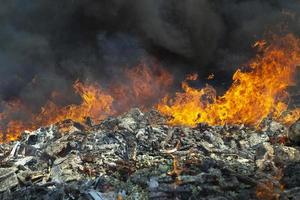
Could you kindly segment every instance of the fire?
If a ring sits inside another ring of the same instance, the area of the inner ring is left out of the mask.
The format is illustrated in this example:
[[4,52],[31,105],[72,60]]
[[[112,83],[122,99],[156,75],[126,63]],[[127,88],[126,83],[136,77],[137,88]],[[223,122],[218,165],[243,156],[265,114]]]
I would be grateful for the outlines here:
[[124,74],[125,78],[121,79],[122,83],[121,81],[111,85],[109,89],[109,93],[114,97],[115,101],[115,107],[119,113],[127,110],[131,107],[138,107],[142,109],[146,109],[151,107],[168,92],[172,84],[173,80],[171,74],[162,68],[157,65],[150,66],[151,68],[144,64],[142,64],[130,69],[125,69]]
[[217,96],[215,89],[208,85],[201,89],[191,88],[187,82],[197,80],[197,74],[190,75],[182,83],[183,92],[177,92],[174,99],[167,95],[173,80],[170,73],[156,65],[149,67],[144,64],[125,70],[124,74],[107,87],[103,88],[97,83],[84,82],[76,81],[73,86],[74,90],[81,98],[81,103],[61,107],[52,100],[62,95],[55,91],[38,113],[33,112],[20,100],[1,103],[0,122],[0,132],[3,137],[0,142],[16,140],[24,130],[32,130],[68,119],[79,122],[85,122],[88,116],[95,122],[99,122],[108,116],[122,113],[132,107],[138,107],[144,109],[150,108],[160,99],[165,96],[157,106],[158,110],[163,114],[170,117],[170,124],[194,126],[198,123],[204,122],[212,125],[239,124],[258,125],[265,117],[270,116],[289,125],[300,117],[300,109],[296,109],[285,116],[281,114],[289,108],[287,103],[288,98],[287,87],[294,84],[294,76],[297,67],[300,62],[300,41],[290,34],[282,37],[274,36],[270,43],[266,41],[259,41],[254,45],[259,51],[258,55],[248,63],[249,70],[245,72],[239,69],[233,76],[233,84],[223,96]]
[[150,68],[144,64],[142,64],[130,69],[126,69],[123,76],[119,78],[123,83],[113,83],[107,88],[102,88],[98,83],[83,83],[79,81],[75,81],[73,85],[74,92],[80,96],[81,100],[80,104],[73,104],[63,107],[56,105],[52,99],[61,96],[57,91],[53,91],[50,98],[37,114],[28,109],[20,100],[13,101],[6,103],[3,102],[3,110],[0,114],[0,133],[2,136],[0,142],[16,140],[24,130],[32,130],[68,119],[82,123],[86,121],[88,117],[97,123],[107,117],[113,115],[118,114],[127,110],[134,106],[149,108],[154,104],[155,100],[160,99],[167,91],[172,82],[172,76],[165,69],[155,66]]
[[[39,127],[56,123],[65,119],[69,119],[80,122],[84,122],[85,118],[90,116],[93,120],[98,121],[104,118],[109,114],[113,114],[112,106],[113,98],[102,90],[98,84],[84,84],[78,81],[76,81],[73,86],[75,92],[79,94],[82,99],[82,103],[78,105],[70,105],[62,108],[53,103],[55,102],[49,100],[43,108],[42,106],[40,113],[36,114],[31,113],[21,101],[10,102],[6,105],[5,112],[1,113],[1,131],[6,140],[10,141],[12,140],[16,140],[21,133],[26,130],[33,130]],[[23,119],[9,120],[14,115],[19,115],[23,112],[27,119]],[[6,121],[8,123],[5,125]]]
[[165,115],[170,117],[170,124],[194,126],[198,123],[207,123],[211,125],[238,124],[257,125],[265,118],[271,114],[273,118],[278,119],[288,106],[286,102],[288,95],[286,92],[286,88],[294,83],[294,76],[297,67],[300,62],[300,41],[291,34],[281,37],[277,36],[273,36],[270,44],[265,41],[258,41],[254,46],[258,48],[259,52],[257,56],[249,62],[250,71],[244,72],[240,69],[235,72],[233,76],[233,84],[226,93],[222,96],[217,97],[214,89],[208,85],[202,89],[191,88],[188,84],[188,80],[194,80],[195,76],[189,77],[182,84],[183,92],[177,92],[174,99],[167,95],[157,107],[160,112]]
[[71,105],[61,108],[60,108],[51,101],[50,101],[41,109],[41,113],[35,117],[34,121],[40,124],[52,124],[67,119],[69,119],[80,122],[84,122],[88,116],[89,117],[96,122],[103,119],[108,115],[113,113],[112,105],[113,99],[110,95],[105,92],[99,85],[95,83],[91,84],[84,84],[78,81],[76,81],[73,86],[76,93],[80,95],[82,102],[80,105]]
[[300,119],[300,108],[296,108],[285,115],[283,115],[280,119],[281,122],[287,125],[291,125],[292,124],[299,119]]

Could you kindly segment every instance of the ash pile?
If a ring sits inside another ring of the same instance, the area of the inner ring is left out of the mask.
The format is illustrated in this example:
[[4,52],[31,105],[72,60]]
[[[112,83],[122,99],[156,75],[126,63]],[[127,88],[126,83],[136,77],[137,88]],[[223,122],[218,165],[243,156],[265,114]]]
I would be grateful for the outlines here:
[[135,199],[234,199],[300,199],[300,151],[296,144],[300,139],[300,121],[288,128],[272,120],[266,120],[260,129],[243,126],[209,126],[202,123],[193,128],[170,126],[166,125],[166,120],[154,110],[144,113],[137,109],[133,109],[122,116],[107,119],[98,124],[93,124],[88,118],[86,124],[81,124],[68,120],[30,132],[23,133],[19,141],[12,142],[0,145],[0,199],[79,199],[86,200]]

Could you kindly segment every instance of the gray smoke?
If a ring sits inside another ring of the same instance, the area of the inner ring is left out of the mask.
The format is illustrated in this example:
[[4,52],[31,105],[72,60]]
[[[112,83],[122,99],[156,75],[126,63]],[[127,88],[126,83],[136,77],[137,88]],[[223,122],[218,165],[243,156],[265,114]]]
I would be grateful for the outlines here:
[[229,83],[232,72],[254,54],[251,45],[256,40],[262,38],[267,31],[282,31],[282,25],[286,25],[285,30],[296,34],[300,34],[300,2],[296,0],[189,0],[182,1],[176,0],[161,1],[147,0],[74,0],[63,1],[55,0],[1,0],[0,12],[0,100],[6,101],[16,97],[21,98],[34,108],[43,104],[53,90],[58,90],[67,94],[64,104],[74,100],[71,90],[72,83],[77,79],[84,79],[96,80],[105,85],[118,76],[124,67],[131,67],[143,60],[158,60],[161,64],[173,73],[178,80],[182,79],[185,73],[197,70],[202,78],[213,72],[216,74],[216,79],[212,84],[220,85],[224,82]]

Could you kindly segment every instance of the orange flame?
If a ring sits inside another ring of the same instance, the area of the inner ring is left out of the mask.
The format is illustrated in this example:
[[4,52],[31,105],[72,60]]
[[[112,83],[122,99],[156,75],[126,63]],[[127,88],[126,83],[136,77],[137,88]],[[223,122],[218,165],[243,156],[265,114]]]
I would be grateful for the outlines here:
[[233,84],[223,96],[217,97],[215,91],[212,87],[208,86],[202,89],[191,88],[185,80],[182,84],[182,88],[184,92],[176,93],[175,98],[165,97],[157,107],[160,112],[165,115],[170,117],[170,124],[194,126],[198,123],[204,122],[212,125],[239,124],[258,125],[264,118],[271,114],[275,119],[280,117],[281,113],[286,110],[288,106],[285,102],[287,97],[286,88],[294,83],[294,75],[298,64],[300,63],[300,44],[299,39],[295,38],[291,33],[283,37],[274,36],[271,43],[267,45],[265,41],[256,42],[255,46],[259,48],[260,52],[254,59],[249,62],[250,72],[242,72],[242,70],[237,70],[233,76]]
[[67,119],[71,119],[75,121],[82,122],[86,121],[86,117],[91,117],[94,121],[99,122],[97,121],[104,119],[108,115],[114,113],[112,107],[113,98],[103,90],[101,88],[97,83],[89,84],[84,84],[78,81],[76,81],[73,86],[77,94],[79,94],[82,99],[82,103],[79,105],[71,105],[61,108],[60,108],[52,102],[50,101],[41,109],[41,113],[35,117],[35,121],[39,124],[52,124]]
[[101,120],[109,114],[113,114],[112,106],[113,98],[109,95],[102,91],[99,85],[95,84],[83,84],[77,80],[73,85],[75,92],[80,95],[82,99],[82,103],[79,105],[71,105],[61,108],[55,104],[52,101],[48,101],[44,107],[42,107],[40,113],[35,115],[28,110],[20,101],[9,102],[6,106],[5,112],[1,113],[1,122],[4,123],[8,120],[14,115],[24,112],[27,119],[19,119],[8,121],[5,127],[2,125],[1,134],[5,133],[5,140],[11,141],[12,140],[16,140],[21,133],[25,130],[33,130],[41,126],[53,124],[66,119],[71,119],[75,121],[82,122],[89,116],[96,121]]
[[[35,114],[24,105],[20,100],[8,102],[4,106],[3,112],[0,113],[0,134],[4,137],[0,138],[0,142],[16,140],[24,130],[32,130],[68,119],[79,122],[85,122],[88,116],[96,123],[102,120],[108,116],[118,114],[127,110],[132,106],[136,106],[149,108],[155,103],[154,100],[160,99],[167,91],[172,82],[172,76],[165,70],[156,66],[156,67],[151,68],[143,64],[130,69],[125,70],[125,76],[119,78],[127,84],[114,84],[110,87],[106,89],[101,88],[100,84],[94,83],[83,83],[76,81],[73,85],[74,91],[80,96],[82,101],[79,105],[73,104],[63,107],[56,105],[53,101],[49,100],[40,110],[39,114]],[[55,91],[51,94],[51,98],[55,98],[62,95]]]
[[110,93],[114,97],[115,101],[115,106],[118,112],[122,112],[126,111],[129,107],[135,106],[144,109],[150,108],[155,103],[157,103],[157,99],[160,99],[168,92],[173,81],[172,75],[162,68],[154,64],[151,68],[143,64],[142,64],[130,69],[126,69],[124,73],[125,75],[125,81],[121,79],[122,82],[118,82],[112,85],[109,89]]
[[299,119],[300,119],[300,108],[295,108],[295,109],[289,112],[285,115],[284,115],[278,120],[287,125],[291,125],[292,124]]

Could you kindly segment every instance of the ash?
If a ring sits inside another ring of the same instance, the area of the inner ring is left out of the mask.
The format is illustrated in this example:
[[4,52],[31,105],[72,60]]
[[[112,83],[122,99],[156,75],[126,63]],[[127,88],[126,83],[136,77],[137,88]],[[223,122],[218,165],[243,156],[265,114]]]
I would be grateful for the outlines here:
[[98,124],[94,124],[88,118],[86,124],[81,124],[68,120],[30,132],[23,133],[19,141],[0,145],[0,199],[79,199],[86,200],[135,199],[209,199],[219,200],[232,199],[300,199],[300,153],[297,144],[300,139],[300,120],[289,128],[269,119],[265,120],[259,128],[248,127],[243,125],[209,126],[202,123],[193,128],[166,125],[165,119],[154,110],[144,113],[137,109],[133,109],[119,117],[109,118]]

